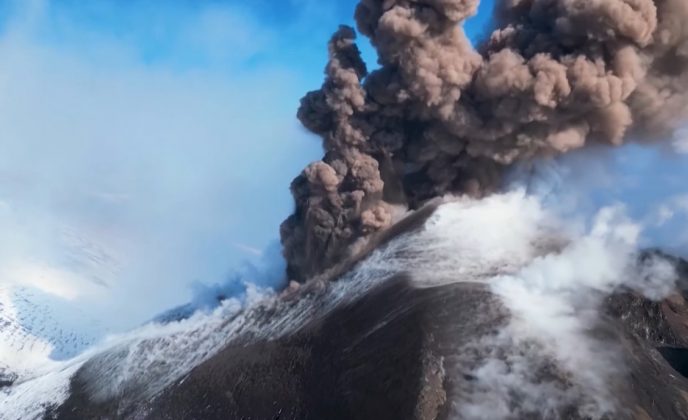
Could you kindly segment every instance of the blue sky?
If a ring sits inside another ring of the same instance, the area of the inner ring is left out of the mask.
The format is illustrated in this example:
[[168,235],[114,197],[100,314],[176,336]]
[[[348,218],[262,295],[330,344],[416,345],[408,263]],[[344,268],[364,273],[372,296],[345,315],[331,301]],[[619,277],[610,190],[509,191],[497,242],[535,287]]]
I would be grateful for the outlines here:
[[[153,0],[93,0],[86,2],[75,0],[15,0],[5,3],[0,12],[5,19],[28,13],[26,4],[33,3],[35,9],[41,9],[41,22],[35,33],[40,42],[62,49],[76,48],[84,55],[94,54],[103,42],[114,42],[131,49],[137,60],[149,64],[159,64],[178,70],[187,70],[195,68],[222,68],[236,70],[249,70],[265,65],[284,65],[297,70],[312,83],[317,83],[326,55],[325,42],[338,23],[354,24],[352,16],[357,0],[341,0],[330,2],[311,0],[254,0],[249,2],[233,0],[178,0],[161,2]],[[478,15],[465,24],[466,31],[473,40],[484,33],[490,21],[493,0],[481,2]],[[369,62],[373,65],[374,53],[363,38],[360,43]]]

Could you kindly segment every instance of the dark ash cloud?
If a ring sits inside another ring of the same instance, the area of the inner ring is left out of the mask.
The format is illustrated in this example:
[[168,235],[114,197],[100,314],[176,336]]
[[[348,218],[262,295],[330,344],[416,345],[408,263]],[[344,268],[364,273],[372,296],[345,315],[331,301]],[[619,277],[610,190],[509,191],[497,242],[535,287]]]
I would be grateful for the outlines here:
[[477,0],[362,0],[355,9],[358,31],[369,38],[377,50],[380,68],[369,74],[357,48],[354,29],[342,26],[330,40],[325,82],[321,88],[304,96],[297,116],[306,128],[322,137],[325,155],[321,161],[309,165],[291,186],[297,209],[282,227],[282,239],[291,277],[302,281],[322,270],[347,253],[354,242],[388,226],[392,221],[390,205],[401,204],[414,209],[430,198],[448,193],[488,194],[499,186],[503,169],[514,163],[542,156],[562,154],[592,144],[620,145],[629,139],[648,140],[670,137],[686,117],[688,81],[688,4],[683,0],[503,0],[496,9],[496,28],[487,41],[476,50],[465,35],[461,24],[477,12]]

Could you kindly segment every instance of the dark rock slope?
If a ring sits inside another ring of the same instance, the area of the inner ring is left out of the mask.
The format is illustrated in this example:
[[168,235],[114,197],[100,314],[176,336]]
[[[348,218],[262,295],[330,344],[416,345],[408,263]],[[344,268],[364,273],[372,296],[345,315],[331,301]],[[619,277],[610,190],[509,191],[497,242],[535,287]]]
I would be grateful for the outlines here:
[[196,368],[187,376],[168,389],[149,406],[134,407],[124,413],[117,399],[94,405],[79,388],[78,379],[74,381],[71,397],[54,413],[57,419],[89,418],[116,418],[125,414],[135,418],[166,419],[385,419],[436,418],[446,401],[445,382],[441,359],[443,348],[454,348],[456,343],[474,337],[476,333],[488,331],[504,318],[494,300],[483,287],[472,284],[458,284],[439,289],[413,289],[402,275],[352,304],[341,307],[326,318],[304,326],[298,333],[277,341],[265,341],[245,346],[240,343],[232,345]]
[[[507,313],[483,284],[461,283],[422,289],[414,287],[407,277],[397,276],[361,298],[334,311],[324,318],[305,325],[298,332],[276,340],[263,340],[249,344],[233,343],[166,389],[152,402],[124,407],[120,398],[94,404],[80,386],[77,374],[72,383],[71,397],[47,417],[61,419],[317,419],[413,419],[456,418],[463,391],[475,380],[469,372],[485,355],[466,346],[482,337],[494,335],[508,318]],[[614,390],[620,409],[612,418],[655,419],[688,419],[688,382],[686,378],[688,346],[688,306],[683,296],[677,295],[663,302],[652,302],[632,294],[619,294],[607,299],[610,332],[620,344],[618,357],[628,368]],[[536,376],[566,386],[567,379],[543,364]],[[559,418],[580,418],[575,400],[556,409]],[[528,412],[514,406],[514,418],[542,418],[542,413]]]

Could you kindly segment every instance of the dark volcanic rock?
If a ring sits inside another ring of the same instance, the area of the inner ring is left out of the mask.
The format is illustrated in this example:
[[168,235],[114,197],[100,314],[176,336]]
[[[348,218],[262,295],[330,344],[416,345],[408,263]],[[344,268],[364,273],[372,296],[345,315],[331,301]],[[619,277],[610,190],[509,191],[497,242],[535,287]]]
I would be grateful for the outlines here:
[[[473,394],[483,384],[479,368],[495,358],[506,363],[507,374],[525,375],[528,385],[557,391],[564,401],[553,405],[546,395],[534,401],[550,406],[546,409],[524,403],[518,389],[509,389],[509,419],[588,418],[578,410],[592,390],[580,389],[536,346],[498,338],[511,317],[486,283],[450,283],[430,288],[418,288],[419,280],[400,273],[359,296],[342,302],[330,310],[310,313],[296,330],[273,339],[238,336],[221,350],[166,387],[152,399],[145,396],[144,390],[133,386],[106,400],[93,400],[88,384],[88,368],[103,361],[95,356],[72,379],[69,398],[45,416],[50,419],[316,419],[461,419],[463,404],[476,398],[491,399],[491,394]],[[656,303],[634,293],[619,293],[605,300],[605,319],[599,333],[618,354],[618,365],[625,367],[609,386],[618,410],[613,419],[688,419],[688,305],[682,293]],[[398,228],[377,236],[359,255],[333,268],[324,278],[283,294],[285,305],[309,299],[317,306],[330,308],[325,296],[334,283],[326,281],[358,267],[354,265],[370,252],[401,233],[417,229],[432,211],[432,206],[403,221]],[[278,307],[257,313],[259,324],[285,315]],[[527,360],[527,372],[519,372],[509,365],[519,358]],[[688,271],[682,261],[677,261],[682,279],[679,284],[684,290]],[[106,376],[109,370],[90,370]],[[140,386],[145,388],[146,378],[141,378]]]
[[685,375],[685,369],[688,362],[688,306],[683,295],[678,294],[660,302],[654,302],[632,293],[614,295],[608,299],[608,312],[620,324],[623,338],[624,354],[628,372],[628,390],[629,396],[626,400],[634,418],[641,419],[688,419],[688,380]]
[[[509,316],[484,284],[460,283],[422,289],[415,287],[403,276],[397,276],[361,298],[334,311],[322,319],[308,323],[297,332],[280,339],[230,345],[166,389],[154,401],[127,405],[123,396],[98,403],[92,402],[75,376],[70,398],[49,417],[60,419],[355,419],[439,419],[456,418],[455,401],[459,401],[465,386],[475,380],[470,374],[481,357],[471,357],[466,344],[496,334]],[[619,345],[619,358],[628,368],[614,393],[623,411],[613,418],[646,419],[688,419],[688,380],[682,375],[686,368],[686,324],[688,308],[682,297],[677,296],[663,302],[651,302],[634,294],[618,294],[607,301],[610,326]],[[581,418],[574,405],[560,407],[559,418]],[[566,378],[546,368],[538,375],[566,383]],[[512,418],[545,418],[543,413],[521,414]]]
[[373,419],[435,418],[446,400],[441,347],[451,345],[454,349],[477,334],[490,331],[502,320],[503,314],[495,310],[494,298],[482,287],[472,284],[459,284],[444,288],[419,290],[409,287],[405,280],[399,278],[351,305],[341,308],[326,319],[308,326],[295,336],[276,342],[260,343],[254,346],[229,348],[196,369],[181,383],[166,391],[156,403],[151,413],[152,418],[198,418]]
[[7,366],[0,365],[0,389],[13,385],[18,378],[18,375],[10,370]]
[[444,373],[447,363],[443,358],[480,334],[491,334],[507,316],[484,286],[466,283],[428,289],[413,288],[404,277],[398,277],[352,304],[339,308],[324,319],[307,324],[296,334],[274,341],[263,341],[245,346],[240,344],[231,345],[201,365],[163,392],[152,404],[122,408],[120,399],[96,403],[91,401],[77,379],[73,381],[71,396],[53,415],[60,419],[93,418],[204,419],[430,419],[438,416],[447,400],[446,386],[452,381]]

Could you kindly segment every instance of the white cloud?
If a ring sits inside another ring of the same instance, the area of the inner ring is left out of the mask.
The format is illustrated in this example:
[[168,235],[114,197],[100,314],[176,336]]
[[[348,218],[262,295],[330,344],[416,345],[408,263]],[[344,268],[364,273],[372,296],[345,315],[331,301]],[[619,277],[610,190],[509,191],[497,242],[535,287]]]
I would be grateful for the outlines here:
[[[242,68],[242,60],[269,46],[272,34],[244,15],[233,14],[231,9],[187,16],[172,46],[180,57],[200,49],[205,55],[220,54],[224,42],[234,64],[195,68],[141,61],[129,41],[68,20],[56,10],[39,1],[36,7],[10,23],[0,37],[0,54],[4,59],[0,71],[0,181],[0,226],[4,234],[0,246],[0,265],[14,268],[0,282],[19,281],[74,301],[118,327],[128,327],[191,297],[190,283],[222,281],[232,265],[245,258],[232,244],[249,243],[260,250],[276,239],[279,222],[291,211],[291,198],[285,182],[319,154],[318,144],[303,133],[294,116],[294,107],[305,88],[297,72],[269,63]],[[72,32],[56,43],[46,38],[37,29],[58,25]],[[83,44],[73,42],[75,35],[83,34]]]
[[233,243],[232,245],[237,249],[252,256],[259,257],[263,255],[263,250],[250,245],[245,244],[241,243]]
[[47,266],[41,263],[22,262],[18,262],[13,265],[0,270],[0,274],[4,281],[21,285],[34,287],[41,291],[69,300],[74,300],[85,292],[90,285],[86,283],[76,274],[69,271],[54,267]]
[[672,142],[674,149],[677,153],[684,154],[688,154],[688,128],[683,128],[675,131],[673,142]]

